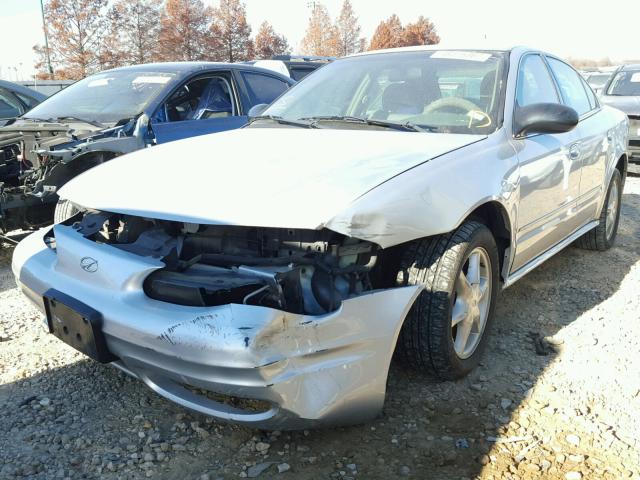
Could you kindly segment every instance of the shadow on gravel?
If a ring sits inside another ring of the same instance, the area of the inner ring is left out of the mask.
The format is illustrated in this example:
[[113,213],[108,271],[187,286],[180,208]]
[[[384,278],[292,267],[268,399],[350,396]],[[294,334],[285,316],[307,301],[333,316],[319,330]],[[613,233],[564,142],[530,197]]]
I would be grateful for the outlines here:
[[[632,265],[640,260],[640,195],[625,194],[619,234],[615,248],[602,254],[569,247],[503,293],[499,299],[493,331],[480,368],[461,381],[440,383],[425,375],[407,371],[394,362],[391,368],[384,414],[366,425],[285,434],[270,438],[270,461],[289,463],[295,479],[339,478],[387,479],[405,475],[419,479],[474,478],[482,473],[481,457],[492,452],[497,445],[488,439],[506,432],[512,414],[556,355],[553,349],[544,350],[535,340],[553,335],[608,298],[615,292]],[[185,451],[169,451],[170,461],[163,464],[168,470],[157,471],[153,478],[194,478],[206,472],[213,478],[236,478],[245,462],[260,461],[256,454],[241,447],[253,437],[268,439],[267,433],[235,426],[221,425],[176,407],[114,369],[83,360],[75,364],[47,371],[12,384],[0,386],[0,442],[5,445],[9,438],[15,447],[32,453],[36,472],[44,468],[40,461],[61,461],[54,453],[62,448],[59,438],[65,432],[76,438],[91,439],[91,444],[79,444],[84,456],[95,454],[103,464],[106,457],[116,468],[128,458],[127,445],[142,445],[146,440],[139,438],[134,416],[141,413],[157,430],[161,441],[170,437],[178,413],[187,413],[177,420],[187,425],[197,420],[208,431],[206,437],[192,432]],[[33,443],[35,423],[54,431],[52,439],[39,449]],[[96,475],[96,466],[85,462],[77,465],[64,464],[63,468],[92,477]],[[263,473],[260,478],[282,478],[273,467]],[[57,407],[69,396],[73,400],[69,411]],[[34,406],[45,396],[51,400],[51,407]],[[358,475],[353,476],[350,468],[355,463]],[[141,479],[144,471],[136,470]],[[72,455],[59,455],[64,460]]]

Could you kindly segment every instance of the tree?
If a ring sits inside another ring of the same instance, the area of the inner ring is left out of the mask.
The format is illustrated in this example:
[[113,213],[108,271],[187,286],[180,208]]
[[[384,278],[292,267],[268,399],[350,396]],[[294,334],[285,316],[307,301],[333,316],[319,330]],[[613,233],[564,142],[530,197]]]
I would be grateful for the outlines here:
[[342,7],[340,15],[336,23],[339,45],[339,56],[344,56],[359,52],[363,50],[365,40],[360,37],[361,29],[357,17],[354,12],[350,0],[345,0]]
[[398,16],[394,14],[386,20],[381,22],[376,29],[370,43],[369,50],[374,50],[400,47],[404,45],[404,29]]
[[113,39],[110,51],[116,50],[116,58],[127,64],[135,64],[148,63],[157,59],[158,55],[158,39],[160,31],[160,21],[162,5],[160,0],[116,0],[109,11],[110,35]]
[[245,5],[239,0],[221,0],[219,8],[214,9],[213,14],[213,22],[211,25],[210,30],[213,37],[212,40],[221,50],[221,54],[224,60],[231,62],[245,60],[249,59],[252,48],[250,37],[251,33],[251,28],[247,22]]
[[332,23],[326,7],[320,3],[316,3],[312,12],[306,32],[301,45],[303,53],[311,55],[326,56],[340,56],[338,32],[336,28]]
[[435,25],[427,18],[420,16],[416,22],[403,26],[398,16],[394,14],[388,19],[379,24],[371,40],[369,48],[371,50],[408,46],[437,44],[440,40],[439,36],[437,35]]
[[253,43],[254,49],[254,54],[256,58],[266,59],[270,58],[274,55],[282,55],[291,53],[287,39],[282,35],[278,35],[273,28],[268,22],[264,21],[261,25]]
[[[100,65],[100,56],[106,31],[104,17],[107,4],[107,0],[49,0],[45,6],[44,12],[49,36],[49,47],[52,63],[56,67],[56,78],[80,79],[96,71]],[[42,68],[43,62],[46,52],[41,45],[34,48],[39,58],[35,68]]]
[[430,45],[439,43],[440,39],[436,32],[435,25],[427,18],[420,16],[416,22],[409,24],[404,28],[403,43],[405,46],[424,45]]
[[211,50],[211,46],[209,27],[211,20],[212,13],[210,8],[206,8],[201,0],[167,0],[165,7],[160,19],[160,27],[158,41],[160,59],[167,61],[179,61],[206,60],[211,59],[214,55]]

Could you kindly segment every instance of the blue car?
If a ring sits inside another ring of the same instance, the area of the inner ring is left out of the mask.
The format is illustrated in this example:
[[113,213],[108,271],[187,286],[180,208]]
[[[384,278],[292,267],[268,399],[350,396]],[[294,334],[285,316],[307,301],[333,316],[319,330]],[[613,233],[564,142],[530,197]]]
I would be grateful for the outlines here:
[[0,80],[0,126],[4,125],[10,120],[23,114],[47,98],[47,96],[29,88],[8,81]]
[[[204,62],[178,62],[149,64],[112,69],[90,76],[57,93],[0,129],[0,234],[16,229],[32,229],[51,222],[58,198],[57,191],[67,181],[90,168],[123,154],[146,147],[195,136],[239,128],[247,123],[249,109],[260,104],[269,104],[296,82],[290,78],[274,71],[248,65]],[[58,208],[60,215],[67,216],[72,212],[68,209]]]

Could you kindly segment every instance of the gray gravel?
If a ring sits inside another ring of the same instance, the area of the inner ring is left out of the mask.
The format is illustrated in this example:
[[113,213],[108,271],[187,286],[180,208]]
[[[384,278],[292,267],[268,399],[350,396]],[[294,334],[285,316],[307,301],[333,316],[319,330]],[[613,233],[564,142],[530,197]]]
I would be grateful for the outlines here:
[[217,480],[234,478],[357,479],[397,478],[488,479],[515,478],[601,479],[640,478],[640,177],[630,178],[625,189],[620,235],[614,249],[605,253],[588,252],[570,247],[502,294],[491,339],[481,368],[460,382],[441,383],[393,364],[384,414],[367,425],[307,432],[264,432],[222,424],[176,407],[109,366],[95,364],[45,333],[39,315],[16,290],[9,267],[11,248],[0,246],[0,478],[152,478]]

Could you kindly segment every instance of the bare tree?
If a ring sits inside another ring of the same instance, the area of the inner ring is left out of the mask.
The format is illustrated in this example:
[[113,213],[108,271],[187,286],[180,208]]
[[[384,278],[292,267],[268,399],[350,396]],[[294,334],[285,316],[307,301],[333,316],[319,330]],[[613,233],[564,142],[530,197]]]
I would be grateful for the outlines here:
[[386,20],[382,21],[377,27],[371,40],[369,48],[371,50],[400,47],[404,45],[404,29],[398,16],[394,14]]
[[162,8],[162,0],[115,0],[109,12],[110,36],[115,37],[114,44],[111,48],[116,50],[123,63],[130,64],[139,64],[151,62],[158,58],[158,39],[160,31],[160,19]]
[[340,55],[338,32],[336,28],[332,23],[331,19],[325,6],[320,3],[316,3],[312,12],[306,32],[305,37],[303,38],[301,46],[303,53],[311,55],[328,56],[336,56]]
[[336,27],[338,36],[340,55],[345,56],[362,51],[365,41],[360,35],[361,29],[357,17],[349,0],[345,0],[342,7],[340,15],[336,23]]
[[212,16],[211,9],[204,6],[202,0],[167,0],[160,21],[160,28],[158,40],[159,46],[159,55],[162,60],[171,61],[208,60],[214,57],[211,48],[210,33],[209,28]]
[[420,16],[416,22],[407,25],[404,29],[404,40],[403,42],[405,46],[422,45],[428,45],[440,43],[440,39],[436,32],[435,25],[427,18]]
[[[97,70],[100,66],[100,55],[106,30],[104,19],[105,12],[107,5],[107,0],[49,0],[45,6],[45,20],[48,26],[50,50],[52,62],[56,67],[56,78],[80,79]],[[40,45],[33,48],[40,57],[46,56],[44,50]],[[43,62],[41,57],[36,64],[36,68],[41,67]]]
[[287,39],[282,35],[277,34],[273,28],[268,22],[264,21],[261,25],[260,29],[257,34],[253,43],[254,45],[254,55],[259,58],[264,59],[270,58],[274,55],[281,55],[291,53]]
[[223,59],[230,62],[247,60],[252,50],[252,43],[250,39],[251,29],[246,19],[246,9],[244,4],[239,0],[221,0],[219,8],[214,9],[213,14],[213,22],[210,28],[213,43],[220,48],[220,53]]

